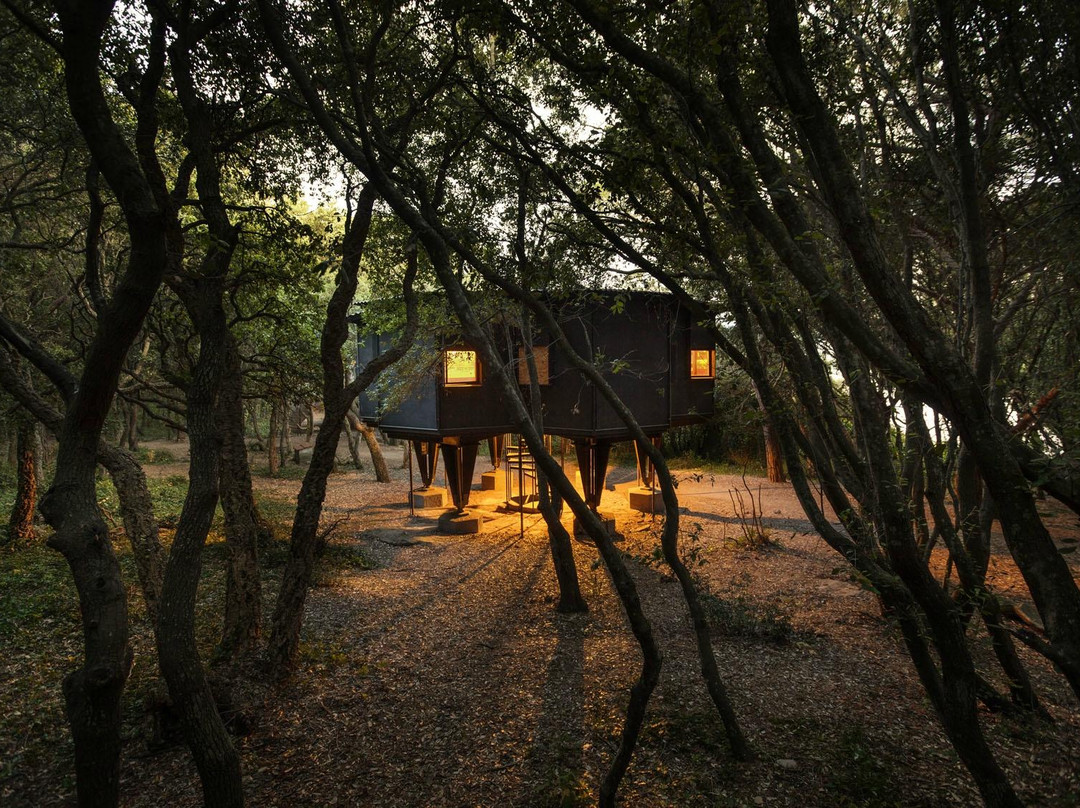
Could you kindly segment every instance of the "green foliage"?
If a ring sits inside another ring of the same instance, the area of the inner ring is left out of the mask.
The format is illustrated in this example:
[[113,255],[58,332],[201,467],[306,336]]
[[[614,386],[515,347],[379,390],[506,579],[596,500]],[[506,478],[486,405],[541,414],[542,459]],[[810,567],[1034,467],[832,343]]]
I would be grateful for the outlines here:
[[140,463],[144,465],[149,464],[167,464],[177,462],[177,458],[173,453],[166,449],[152,449],[141,447],[137,450],[136,455]]

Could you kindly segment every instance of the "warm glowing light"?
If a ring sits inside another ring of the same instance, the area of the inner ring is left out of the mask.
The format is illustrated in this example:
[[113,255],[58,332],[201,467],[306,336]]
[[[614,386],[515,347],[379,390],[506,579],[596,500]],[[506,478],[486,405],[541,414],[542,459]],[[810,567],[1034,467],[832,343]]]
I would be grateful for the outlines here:
[[[547,346],[532,346],[532,352],[536,367],[539,385],[549,385],[549,358]],[[518,347],[518,379],[520,385],[527,385],[531,384],[524,347]]]
[[714,378],[714,352],[711,350],[690,350],[690,374],[691,378]]
[[476,352],[471,350],[445,350],[445,384],[450,385],[457,385],[476,384],[480,383],[479,366]]

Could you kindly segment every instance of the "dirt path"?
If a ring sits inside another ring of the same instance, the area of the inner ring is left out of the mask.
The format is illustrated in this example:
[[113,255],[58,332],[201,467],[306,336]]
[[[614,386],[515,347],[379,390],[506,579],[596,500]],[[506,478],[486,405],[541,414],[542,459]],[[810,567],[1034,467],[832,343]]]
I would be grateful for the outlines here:
[[[554,578],[539,517],[529,516],[522,537],[517,516],[490,515],[484,534],[442,537],[435,529],[439,510],[408,514],[406,471],[395,469],[396,482],[377,486],[369,474],[350,471],[330,478],[326,518],[343,519],[309,602],[299,676],[266,698],[267,714],[242,744],[250,805],[465,806],[568,806],[589,804],[617,743],[628,688],[636,675],[639,656],[593,547],[578,543],[574,547],[590,614],[567,617],[554,614]],[[742,479],[680,472],[683,547],[723,610],[725,630],[716,634],[717,657],[747,732],[760,760],[740,767],[731,762],[699,676],[691,632],[678,587],[668,575],[646,562],[634,566],[642,598],[665,651],[664,671],[622,795],[627,806],[941,806],[978,804],[977,795],[944,739],[894,631],[836,554],[813,534],[789,486],[749,481],[757,510],[773,541],[761,550],[739,549],[748,495]],[[1014,782],[1031,805],[1071,805],[1080,779],[1080,718],[1058,677],[1028,654],[1027,660],[1058,723],[1032,726],[987,715],[984,724]],[[174,805],[198,805],[196,780],[183,750],[175,749],[146,762],[127,764],[131,805],[158,805],[163,787]],[[632,470],[614,468],[602,506],[616,515],[624,551],[646,560],[654,549],[660,523],[624,506]],[[257,479],[258,489],[279,499],[296,495],[298,481]],[[993,564],[1000,586],[1023,587],[999,546]],[[994,671],[981,635],[978,650],[987,670]],[[1069,516],[1053,512],[1068,534]]]

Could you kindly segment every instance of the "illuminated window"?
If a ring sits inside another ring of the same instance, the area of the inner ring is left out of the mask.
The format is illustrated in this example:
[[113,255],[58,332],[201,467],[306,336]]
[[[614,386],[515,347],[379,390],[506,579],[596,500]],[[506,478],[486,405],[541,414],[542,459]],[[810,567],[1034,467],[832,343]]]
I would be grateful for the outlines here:
[[445,375],[445,385],[474,385],[480,383],[480,369],[476,351],[470,350],[446,350],[444,355]]
[[[541,386],[549,384],[549,355],[547,346],[533,346],[532,350],[537,372],[538,382]],[[520,385],[527,385],[531,384],[524,346],[518,348],[518,379]]]
[[715,373],[714,362],[714,352],[711,350],[690,350],[690,378],[714,378]]

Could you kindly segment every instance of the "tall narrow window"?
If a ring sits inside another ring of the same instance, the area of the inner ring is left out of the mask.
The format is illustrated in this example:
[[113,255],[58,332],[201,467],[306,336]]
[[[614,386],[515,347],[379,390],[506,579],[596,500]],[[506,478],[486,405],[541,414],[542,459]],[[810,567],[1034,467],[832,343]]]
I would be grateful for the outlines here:
[[[549,384],[549,355],[547,346],[532,346],[532,352],[537,370],[538,384],[543,385]],[[531,382],[524,347],[520,346],[518,350],[518,377],[520,385],[528,386]]]
[[714,357],[714,352],[711,350],[690,350],[690,378],[701,379],[714,378],[715,374]]
[[475,385],[480,383],[480,369],[476,351],[470,350],[446,350],[444,354],[445,384],[449,386],[460,385]]

